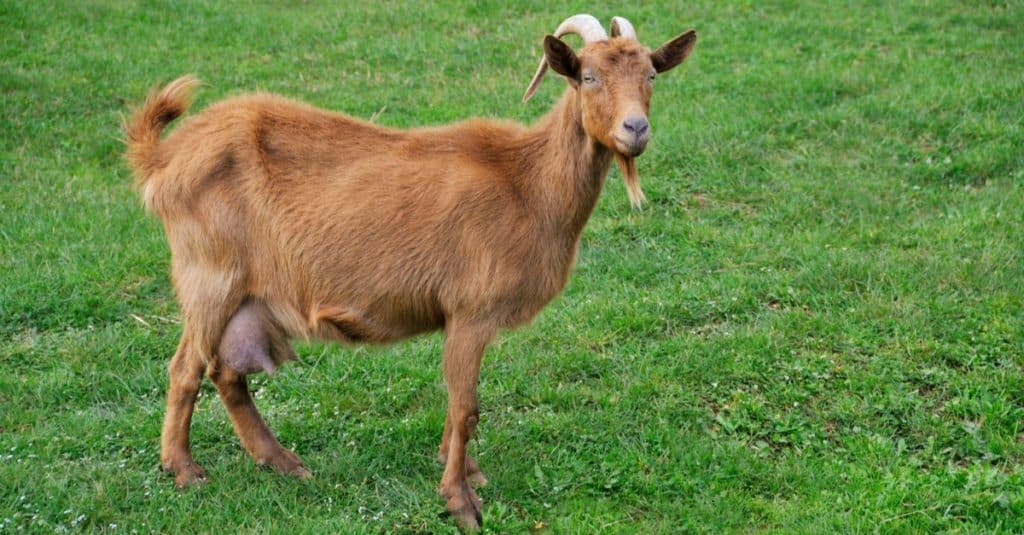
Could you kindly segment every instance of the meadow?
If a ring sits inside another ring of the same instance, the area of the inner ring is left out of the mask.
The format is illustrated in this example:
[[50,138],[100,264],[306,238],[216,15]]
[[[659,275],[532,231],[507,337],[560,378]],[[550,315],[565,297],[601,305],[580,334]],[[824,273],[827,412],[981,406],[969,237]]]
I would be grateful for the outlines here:
[[502,334],[486,353],[480,384],[481,423],[471,449],[491,483],[481,489],[486,533],[861,532],[1024,532],[1024,4],[1018,1],[772,2],[466,2],[0,1],[0,532],[455,532],[434,489],[442,472],[435,458],[445,413],[439,334],[380,348],[299,343],[299,358],[274,377],[254,376],[257,403],[284,445],[297,451],[316,476],[304,482],[257,468],[240,447],[213,387],[205,382],[192,425],[192,451],[211,476],[209,484],[181,491],[156,467],[167,370],[182,325],[169,280],[169,253],[159,222],[143,212],[122,157],[120,117],[155,84],[192,72],[204,80],[194,110],[242,91],[267,90],[395,127],[445,123],[479,115],[531,122],[547,112],[566,84],[551,74],[529,104],[519,101],[540,56],[542,37],[573,12],[626,16],[651,48],[693,27],[700,39],[688,62],[657,80],[651,113],[652,143],[637,163],[650,203],[632,210],[616,168],[585,231],[571,285],[530,326]]

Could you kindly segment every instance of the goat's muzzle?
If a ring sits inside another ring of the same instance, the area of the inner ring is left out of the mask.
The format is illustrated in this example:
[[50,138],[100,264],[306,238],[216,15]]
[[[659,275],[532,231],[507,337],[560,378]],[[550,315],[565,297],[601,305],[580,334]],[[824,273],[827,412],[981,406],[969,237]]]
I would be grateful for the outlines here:
[[646,117],[642,116],[634,116],[626,118],[617,130],[614,136],[616,147],[616,151],[624,156],[633,157],[638,156],[643,153],[650,138],[650,132],[649,123]]

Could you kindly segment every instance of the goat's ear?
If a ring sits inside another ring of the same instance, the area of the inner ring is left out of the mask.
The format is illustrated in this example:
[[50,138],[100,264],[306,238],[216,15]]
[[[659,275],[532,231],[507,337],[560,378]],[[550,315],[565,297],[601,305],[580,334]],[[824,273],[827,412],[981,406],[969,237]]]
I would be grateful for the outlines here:
[[683,62],[691,52],[696,42],[697,38],[695,30],[690,30],[669,41],[668,41],[651,54],[652,63],[656,71],[661,72],[667,71],[677,66]]
[[552,35],[547,35],[544,39],[544,48],[545,58],[551,69],[567,78],[574,86],[578,85],[580,78],[580,62],[574,51],[565,43]]

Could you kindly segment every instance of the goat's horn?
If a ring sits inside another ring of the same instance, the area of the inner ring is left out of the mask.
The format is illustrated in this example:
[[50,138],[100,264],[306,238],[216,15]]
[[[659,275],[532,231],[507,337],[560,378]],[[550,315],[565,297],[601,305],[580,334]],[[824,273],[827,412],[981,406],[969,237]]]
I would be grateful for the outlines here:
[[638,39],[633,25],[628,20],[622,17],[616,16],[612,18],[610,29],[612,37],[618,37],[631,38],[635,40]]
[[[596,41],[607,40],[608,36],[598,20],[589,14],[578,14],[564,20],[558,27],[553,35],[558,38],[570,33],[574,33],[581,36],[586,44]],[[524,103],[532,96],[538,87],[547,69],[548,65],[544,56],[542,56],[540,63],[532,80],[523,97]]]

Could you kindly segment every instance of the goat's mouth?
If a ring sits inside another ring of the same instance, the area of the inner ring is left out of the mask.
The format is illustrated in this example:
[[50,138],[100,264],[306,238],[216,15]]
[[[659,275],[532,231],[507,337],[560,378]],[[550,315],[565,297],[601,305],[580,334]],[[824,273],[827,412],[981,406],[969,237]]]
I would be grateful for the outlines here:
[[645,150],[650,137],[645,135],[640,137],[622,136],[614,136],[615,148],[618,153],[626,157],[635,157],[641,155]]

